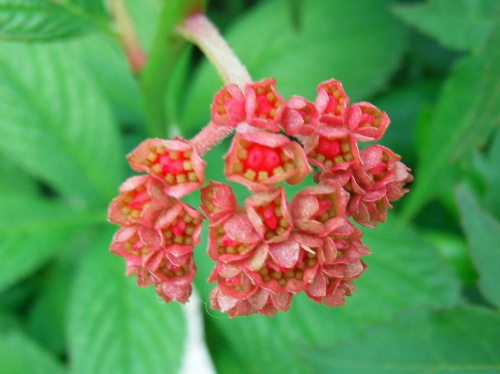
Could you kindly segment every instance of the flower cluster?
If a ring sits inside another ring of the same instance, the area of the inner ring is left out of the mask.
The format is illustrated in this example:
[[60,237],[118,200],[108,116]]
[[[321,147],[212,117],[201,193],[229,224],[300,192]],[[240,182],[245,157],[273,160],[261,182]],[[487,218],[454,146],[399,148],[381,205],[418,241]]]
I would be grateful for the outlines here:
[[[179,199],[203,186],[205,163],[200,157],[220,139],[236,130],[229,151],[224,157],[224,173],[227,179],[245,185],[252,194],[242,205],[238,204],[230,186],[212,181],[201,189],[201,208],[209,220],[208,256],[216,262],[208,281],[217,283],[210,295],[211,307],[228,313],[230,317],[256,313],[268,315],[288,310],[293,295],[302,292],[315,302],[330,306],[343,305],[345,297],[355,290],[353,281],[367,268],[360,258],[370,252],[361,240],[362,233],[350,222],[349,218],[366,227],[385,221],[387,209],[406,192],[404,185],[413,179],[397,155],[385,147],[372,145],[360,151],[357,142],[375,141],[381,138],[389,123],[387,115],[369,103],[351,104],[339,81],[331,80],[320,84],[315,104],[297,95],[286,101],[276,92],[274,79],[245,84],[244,93],[234,83],[224,87],[216,94],[211,108],[213,121],[190,142],[179,138],[172,140],[149,139],[140,144],[127,158],[132,169],[146,174],[129,178],[120,188],[120,195],[109,206],[109,220],[121,226],[113,238],[111,252],[125,258],[127,276],[135,275],[139,286],[154,285],[158,295],[167,302],[174,300],[185,304],[191,293],[191,285],[195,272],[193,249],[199,243],[203,215]],[[314,168],[318,170],[314,177],[316,185],[305,187],[289,200],[281,183],[299,184]]]
[[115,233],[111,246],[111,252],[126,259],[126,276],[136,275],[138,286],[154,285],[156,292],[166,302],[173,300],[185,303],[191,294],[191,285],[195,272],[195,266],[193,260],[193,248],[199,243],[203,216],[196,209],[178,200],[183,196],[199,188],[204,182],[204,163],[189,142],[181,139],[170,140],[148,139],[139,145],[128,157],[129,164],[134,171],[148,173],[130,178],[121,185],[119,196],[111,202],[108,212],[108,219],[123,227]]
[[[255,313],[271,315],[280,310],[288,310],[293,294],[303,291],[315,302],[331,306],[342,305],[345,297],[355,290],[353,282],[367,267],[360,258],[370,252],[361,241],[361,231],[348,221],[350,217],[363,226],[372,227],[385,220],[387,209],[406,192],[403,185],[413,179],[397,155],[385,147],[372,145],[359,152],[358,142],[380,140],[390,122],[387,115],[372,105],[364,102],[351,105],[339,81],[333,80],[320,83],[315,104],[296,95],[287,102],[277,93],[273,78],[245,85],[243,93],[236,85],[226,86],[215,95],[212,107],[212,122],[214,126],[230,127],[238,130],[226,155],[224,173],[229,180],[245,185],[253,194],[242,205],[238,205],[230,186],[212,181],[201,190],[202,209],[209,220],[209,235],[208,254],[216,263],[209,280],[217,283],[210,296],[211,307],[235,316]],[[314,178],[318,185],[305,187],[289,202],[280,183],[298,184],[313,170],[312,165],[319,169]]]

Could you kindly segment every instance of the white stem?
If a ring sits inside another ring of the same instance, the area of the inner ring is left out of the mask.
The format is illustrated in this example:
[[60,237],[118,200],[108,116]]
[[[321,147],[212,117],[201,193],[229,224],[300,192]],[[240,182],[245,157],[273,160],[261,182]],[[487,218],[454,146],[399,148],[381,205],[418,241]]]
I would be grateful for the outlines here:
[[176,29],[182,36],[196,44],[203,52],[216,69],[221,78],[225,84],[236,83],[243,91],[245,84],[252,82],[250,75],[242,63],[237,58],[232,50],[220,34],[217,29],[203,13],[197,13],[185,19],[183,24]]

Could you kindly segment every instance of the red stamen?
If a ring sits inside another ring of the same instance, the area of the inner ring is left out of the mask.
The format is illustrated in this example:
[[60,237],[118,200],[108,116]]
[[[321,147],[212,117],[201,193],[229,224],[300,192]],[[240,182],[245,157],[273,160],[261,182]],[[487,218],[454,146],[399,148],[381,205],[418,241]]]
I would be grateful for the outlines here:
[[256,144],[255,144],[248,148],[248,155],[245,164],[246,168],[251,169],[257,171],[266,171],[270,173],[277,167],[281,165],[281,160],[277,149],[272,148]]
[[341,148],[340,140],[336,139],[332,139],[330,140],[326,138],[322,137],[320,137],[316,148],[316,152],[323,155],[328,159],[333,159],[340,154]]
[[278,227],[279,220],[275,213],[275,208],[274,204],[270,204],[266,207],[261,209],[261,213],[263,217],[265,224],[269,229],[274,230]]

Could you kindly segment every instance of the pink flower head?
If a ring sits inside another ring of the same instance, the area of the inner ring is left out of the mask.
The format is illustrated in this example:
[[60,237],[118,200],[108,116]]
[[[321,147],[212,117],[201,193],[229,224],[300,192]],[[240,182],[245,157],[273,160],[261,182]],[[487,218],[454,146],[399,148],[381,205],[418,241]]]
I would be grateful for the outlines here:
[[201,189],[201,208],[211,223],[211,224],[215,224],[233,214],[236,208],[236,200],[233,192],[230,186],[228,185],[216,182],[210,181],[208,185]]
[[164,194],[161,183],[148,175],[142,176],[135,176],[128,179],[119,187],[119,196],[112,201],[108,209],[108,217],[109,221],[124,226],[140,224],[149,227],[154,227],[155,212],[157,212],[167,205],[171,203],[172,198]]
[[217,225],[209,225],[209,233],[208,254],[212,260],[222,262],[229,262],[241,260],[247,257],[257,244],[260,239],[246,215],[239,213],[231,216],[222,223],[217,223]]
[[268,243],[274,243],[286,240],[290,233],[293,225],[284,189],[280,187],[269,191],[257,193],[253,195],[245,201],[248,217],[251,223],[262,240]]
[[229,317],[242,316],[246,316],[257,313],[263,315],[272,316],[278,311],[288,311],[292,298],[292,294],[287,292],[279,293],[273,293],[264,289],[256,289],[251,295],[244,299],[239,298],[227,295],[217,286],[210,292],[210,304],[211,308],[225,312],[227,312]]
[[338,216],[332,223],[332,230],[327,238],[325,238],[325,245],[321,257],[317,259],[321,264],[312,282],[307,286],[306,293],[309,298],[319,303],[323,302],[327,305],[333,306],[338,305],[344,305],[343,297],[351,293],[339,293],[338,288],[340,284],[345,283],[353,286],[348,290],[354,290],[352,280],[358,277],[366,269],[366,265],[360,260],[360,257],[369,254],[368,248],[362,244],[360,240],[362,233],[346,220]]
[[377,141],[382,137],[388,126],[390,121],[386,113],[380,110],[372,104],[366,102],[363,102],[352,105],[348,110],[347,120],[348,128],[356,139],[362,141]]
[[258,191],[263,191],[274,185],[284,181],[290,184],[300,183],[306,175],[312,171],[302,147],[297,143],[283,135],[260,132],[258,133],[235,134],[230,149],[224,157],[225,161],[225,174],[228,179],[242,184],[251,190]]
[[308,136],[312,134],[318,124],[319,118],[319,114],[314,104],[299,96],[292,96],[289,100],[287,104],[283,115],[282,126],[286,134],[292,136],[299,135],[304,136]]
[[285,109],[285,101],[277,92],[275,88],[276,79],[265,79],[261,81],[250,83],[245,86],[246,105],[245,104],[246,114],[246,119],[247,123],[255,127],[261,128],[269,131],[276,132],[280,131],[278,125],[281,121],[282,116]]
[[[137,224],[136,226],[127,226],[120,229],[115,233],[110,247],[110,251],[118,256],[123,257],[127,260],[127,266],[133,267],[142,266],[144,261],[144,257],[156,251],[160,248],[162,240],[160,235],[155,230],[146,228]],[[127,269],[127,274],[129,273],[129,269]]]
[[[317,270],[318,265],[316,261],[308,261],[307,252],[302,248],[302,244],[293,234],[289,239],[283,242],[271,244],[263,244],[257,248],[243,266],[243,270],[252,280],[252,282],[263,288],[275,293],[286,292],[297,293],[305,289],[307,283],[311,282]],[[315,243],[320,246],[323,240],[316,237]]]
[[155,290],[160,297],[167,303],[173,300],[183,304],[187,302],[192,291],[191,283],[194,278],[196,270],[192,255],[186,256],[185,262],[181,265],[174,264],[167,259],[169,258],[165,256],[163,260],[154,271],[150,271],[149,276],[155,282]]
[[203,217],[197,210],[182,202],[178,201],[167,209],[158,217],[155,228],[161,232],[163,239],[163,245],[166,249],[166,251],[177,256],[182,256],[192,251],[193,247],[199,243]]
[[241,122],[245,121],[245,98],[236,84],[231,84],[222,88],[214,97],[211,107],[212,122],[217,125],[235,127]]
[[327,81],[320,83],[317,88],[316,106],[320,114],[320,118],[321,122],[333,125],[344,125],[345,116],[349,100],[340,82],[334,79],[332,79]]
[[360,164],[358,147],[355,139],[347,133],[343,135],[338,135],[338,131],[328,126],[322,126],[316,129],[316,134],[308,139],[305,147],[308,159],[311,163],[317,166],[323,171],[329,172],[341,169],[342,170],[348,169],[351,165],[355,166]]
[[372,145],[363,150],[360,155],[362,163],[362,169],[355,173],[355,177],[360,181],[360,185],[369,190],[380,186],[384,186],[390,183],[397,182],[407,183],[412,179],[406,168],[406,172],[401,168],[400,157],[389,149],[379,145]]
[[291,208],[294,225],[297,229],[311,234],[322,235],[326,234],[326,222],[335,217],[340,217],[344,215],[349,198],[349,194],[335,181],[327,185],[310,186],[303,189],[294,197],[291,204]]
[[127,156],[129,162],[132,169],[139,172],[144,171],[161,181],[165,184],[165,193],[176,198],[179,198],[197,189],[203,184],[205,163],[198,155],[190,143],[182,139],[170,140],[164,140],[163,139],[148,139],[143,142]]

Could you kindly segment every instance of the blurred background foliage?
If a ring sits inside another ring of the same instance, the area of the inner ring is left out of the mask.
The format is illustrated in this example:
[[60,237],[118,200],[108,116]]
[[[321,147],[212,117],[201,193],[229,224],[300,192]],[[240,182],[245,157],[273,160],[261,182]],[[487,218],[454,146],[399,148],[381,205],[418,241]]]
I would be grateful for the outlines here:
[[[500,130],[500,2],[496,0],[438,0],[420,1],[362,0],[210,0],[205,9],[256,80],[275,76],[279,92],[286,97],[296,93],[313,100],[317,83],[333,77],[341,80],[352,101],[371,101],[389,114],[392,122],[382,143],[403,156],[403,161],[413,169],[415,181],[386,224],[364,233],[373,254],[366,259],[369,269],[357,282],[359,292],[348,299],[346,307],[330,309],[297,296],[290,311],[271,318],[256,316],[231,319],[205,308],[206,343],[219,373],[389,373],[500,372]],[[164,305],[150,289],[137,289],[133,280],[125,278],[122,260],[107,252],[114,227],[106,223],[106,208],[122,180],[130,173],[123,156],[146,137],[179,134],[191,138],[209,119],[209,102],[222,83],[197,49],[187,46],[172,53],[164,35],[172,31],[172,18],[190,2],[154,0],[125,0],[145,51],[152,57],[141,76],[133,76],[120,49],[116,30],[103,0],[0,0],[0,259],[0,373],[176,373],[183,357],[186,326],[180,305]],[[210,285],[205,282],[212,264],[204,252],[207,236],[194,252],[199,270],[194,283],[205,307]],[[220,164],[227,142],[207,153],[209,179],[224,181]],[[194,206],[200,205],[196,194],[186,199]]]

